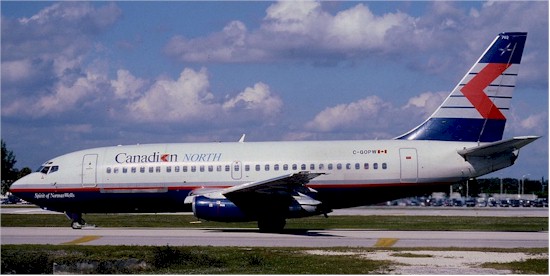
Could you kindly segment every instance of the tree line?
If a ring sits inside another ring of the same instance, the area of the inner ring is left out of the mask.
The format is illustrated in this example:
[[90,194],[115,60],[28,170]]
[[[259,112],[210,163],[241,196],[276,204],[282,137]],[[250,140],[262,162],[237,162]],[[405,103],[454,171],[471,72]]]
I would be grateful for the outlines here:
[[25,167],[20,170],[15,167],[15,165],[17,162],[16,157],[13,151],[7,149],[5,142],[4,142],[2,138],[1,143],[1,152],[2,158],[1,167],[2,165],[1,174],[1,194],[4,195],[8,192],[10,187],[13,182],[22,177],[31,173],[32,169]]

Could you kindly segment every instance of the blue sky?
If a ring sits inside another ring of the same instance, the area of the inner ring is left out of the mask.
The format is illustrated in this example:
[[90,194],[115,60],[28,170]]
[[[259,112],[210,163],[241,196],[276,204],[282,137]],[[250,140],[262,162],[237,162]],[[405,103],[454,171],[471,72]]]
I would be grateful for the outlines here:
[[68,152],[86,148],[122,144],[221,141],[235,141],[245,132],[249,141],[297,140],[390,139],[416,126],[431,114],[498,33],[504,31],[525,31],[529,33],[505,136],[544,135],[541,139],[522,150],[517,164],[493,175],[518,178],[528,173],[530,178],[548,177],[548,2],[406,2],[402,1],[346,2],[2,2],[1,84],[2,137],[17,157],[17,167],[37,167],[46,160]]

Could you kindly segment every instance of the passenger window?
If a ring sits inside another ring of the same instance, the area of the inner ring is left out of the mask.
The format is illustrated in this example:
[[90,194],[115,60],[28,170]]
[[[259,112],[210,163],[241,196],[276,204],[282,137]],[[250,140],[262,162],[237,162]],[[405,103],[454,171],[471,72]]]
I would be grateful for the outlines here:
[[261,167],[258,163],[255,167],[256,172],[257,171],[260,171],[261,169]]
[[387,169],[387,163],[382,163],[382,169],[385,169],[383,170]]
[[265,171],[269,171],[270,170],[270,166],[271,165],[267,164],[265,166]]
[[183,166],[182,169],[183,172],[187,172],[188,170],[188,166]]
[[200,172],[204,172],[205,171],[205,167],[206,166],[202,165],[200,167],[199,165]]
[[315,164],[310,164],[310,170],[315,170]]
[[250,171],[250,165],[245,165],[245,171]]
[[171,166],[167,166],[166,168],[166,172],[169,173],[173,170],[172,169]]
[[223,171],[222,170],[222,166],[221,165],[217,165],[216,170],[219,172]]
[[324,168],[324,164],[319,164],[319,170],[323,170]]
[[127,173],[128,170],[127,167],[123,167],[122,170],[123,173]]
[[297,170],[297,164],[293,164],[292,166],[292,170]]
[[234,171],[236,172],[240,171],[240,169],[239,165],[235,164],[234,167]]
[[140,167],[140,171],[141,173],[145,173],[145,167]]
[[355,163],[355,169],[358,170],[360,169],[360,163]]
[[107,167],[106,171],[109,175],[110,174],[112,170],[111,169],[110,167]]
[[180,167],[179,166],[175,166],[174,168],[174,172],[178,173],[179,171],[180,173]]
[[329,163],[331,164],[328,164],[328,170],[333,170],[333,164]]
[[119,169],[118,167],[115,167],[113,171],[115,174],[118,173]]
[[226,165],[225,167],[225,171],[228,172],[230,171],[230,165]]
[[149,167],[149,173],[153,173],[154,171],[154,167]]
[[279,165],[277,164],[274,165],[274,170],[277,171],[279,170]]
[[378,163],[373,163],[373,169],[377,170],[378,168]]
[[161,172],[161,167],[159,166],[156,167],[156,172],[159,173]]
[[337,170],[341,170],[342,168],[342,164],[340,163],[338,163],[336,167],[337,167]]
[[351,164],[349,163],[346,164],[346,169],[349,170],[351,169]]
[[213,169],[213,165],[209,165],[208,167],[208,171],[211,172],[213,172],[214,168]]
[[283,166],[283,170],[286,171],[287,171],[289,167],[288,168],[288,164],[284,164]]
[[301,170],[306,170],[306,164],[302,164],[301,166]]
[[364,163],[364,169],[367,170],[369,169],[369,163]]
[[191,172],[196,172],[196,166],[191,166]]

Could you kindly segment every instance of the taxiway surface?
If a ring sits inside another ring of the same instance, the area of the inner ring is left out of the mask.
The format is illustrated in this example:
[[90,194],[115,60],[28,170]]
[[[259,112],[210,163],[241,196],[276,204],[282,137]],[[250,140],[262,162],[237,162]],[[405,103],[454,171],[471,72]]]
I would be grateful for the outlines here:
[[456,231],[381,231],[359,230],[288,230],[282,234],[274,234],[260,233],[254,229],[200,229],[132,228],[93,228],[78,230],[62,227],[7,227],[1,229],[1,244],[72,244],[95,245],[131,245],[214,246],[265,247],[412,247],[416,248],[425,247],[511,248],[535,248],[548,247],[548,232],[478,232]]

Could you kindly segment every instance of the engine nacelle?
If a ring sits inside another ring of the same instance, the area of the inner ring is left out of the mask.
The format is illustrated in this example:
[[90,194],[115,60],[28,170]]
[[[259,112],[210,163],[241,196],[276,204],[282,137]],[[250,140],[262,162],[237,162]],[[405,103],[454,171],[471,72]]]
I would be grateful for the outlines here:
[[192,205],[193,213],[197,218],[206,220],[211,221],[223,222],[227,222],[250,221],[251,219],[246,216],[234,203],[229,200],[224,198],[218,199],[209,198],[205,196],[200,195],[194,197]]

